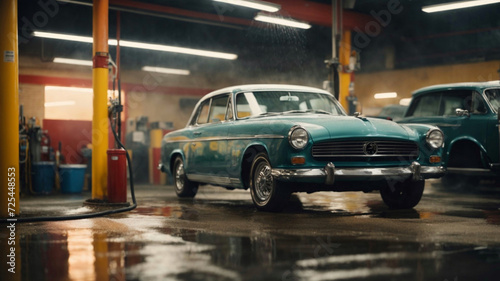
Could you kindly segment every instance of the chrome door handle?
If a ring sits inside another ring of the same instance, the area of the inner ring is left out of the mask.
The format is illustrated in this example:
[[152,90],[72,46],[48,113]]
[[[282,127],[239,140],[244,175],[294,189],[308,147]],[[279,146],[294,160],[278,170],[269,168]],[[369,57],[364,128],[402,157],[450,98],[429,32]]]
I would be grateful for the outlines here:
[[201,132],[195,132],[193,133],[196,137],[197,136],[201,135]]

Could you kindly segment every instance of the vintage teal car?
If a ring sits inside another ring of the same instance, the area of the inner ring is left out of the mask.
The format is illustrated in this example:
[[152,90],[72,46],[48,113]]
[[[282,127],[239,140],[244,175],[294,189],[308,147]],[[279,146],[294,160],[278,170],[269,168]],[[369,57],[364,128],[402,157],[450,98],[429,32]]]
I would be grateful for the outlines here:
[[420,89],[413,93],[412,100],[404,118],[398,122],[405,124],[410,123],[423,123],[438,126],[445,134],[443,161],[443,166],[447,167],[448,174],[443,179],[444,184],[451,187],[470,186],[476,183],[480,176],[500,176],[499,124],[500,92],[500,81],[492,81],[490,82],[460,83],[436,85]]
[[402,125],[386,120],[348,116],[331,93],[315,88],[286,85],[245,85],[226,88],[209,93],[198,102],[186,128],[165,134],[162,143],[162,154],[159,168],[173,176],[176,194],[180,197],[194,197],[200,184],[218,185],[230,189],[249,189],[255,206],[259,209],[274,211],[282,209],[293,192],[338,191],[359,191],[368,192],[379,189],[384,202],[391,208],[412,208],[420,201],[424,188],[424,179],[441,177],[445,171],[441,164],[443,134],[439,128],[427,125]]

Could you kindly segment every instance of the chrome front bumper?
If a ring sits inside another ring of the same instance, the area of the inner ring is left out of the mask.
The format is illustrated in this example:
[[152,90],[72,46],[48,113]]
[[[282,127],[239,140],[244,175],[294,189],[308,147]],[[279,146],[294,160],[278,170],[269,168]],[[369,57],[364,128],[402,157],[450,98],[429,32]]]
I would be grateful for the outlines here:
[[333,185],[337,181],[348,181],[352,180],[369,181],[374,181],[388,179],[403,179],[401,180],[411,179],[415,181],[430,178],[438,178],[444,175],[446,170],[441,166],[422,166],[417,162],[413,162],[410,166],[402,167],[376,168],[336,168],[332,162],[329,162],[323,169],[273,169],[272,174],[277,180],[290,182],[293,181],[298,181],[302,182],[310,180],[311,181],[324,181],[324,184],[329,185]]

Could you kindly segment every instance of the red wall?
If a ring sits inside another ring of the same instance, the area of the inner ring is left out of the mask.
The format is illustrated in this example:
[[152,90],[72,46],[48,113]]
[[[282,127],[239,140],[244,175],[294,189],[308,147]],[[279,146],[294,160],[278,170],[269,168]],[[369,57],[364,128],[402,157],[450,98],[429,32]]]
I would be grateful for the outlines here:
[[92,142],[92,121],[63,120],[59,120],[43,119],[43,130],[47,132],[51,140],[51,147],[57,152],[59,140],[62,145],[61,154],[64,156],[66,164],[79,164],[86,163],[81,153],[81,148]]

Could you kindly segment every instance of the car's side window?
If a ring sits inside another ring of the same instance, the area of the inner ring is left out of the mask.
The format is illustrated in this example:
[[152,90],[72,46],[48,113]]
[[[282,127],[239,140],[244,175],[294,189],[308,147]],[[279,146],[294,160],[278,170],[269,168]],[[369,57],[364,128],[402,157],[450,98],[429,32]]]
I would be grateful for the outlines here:
[[406,116],[411,117],[417,117],[438,116],[439,114],[440,103],[441,95],[439,94],[429,94],[423,96],[419,98],[413,103],[408,112]]
[[486,114],[487,112],[487,108],[485,102],[480,94],[476,92],[474,92],[473,97],[473,108],[472,113],[475,114]]
[[210,104],[210,100],[205,100],[200,106],[200,108],[198,112],[198,116],[196,119],[196,124],[206,124],[208,121],[208,116]]
[[471,112],[472,106],[472,92],[469,90],[462,90],[458,91],[452,91],[444,92],[442,98],[441,104],[442,108],[441,111],[443,116],[456,116],[456,110],[459,109],[466,110]]
[[216,123],[225,120],[226,112],[227,105],[228,95],[224,95],[222,96],[218,96],[213,98],[210,110],[210,115],[209,122],[212,123]]

